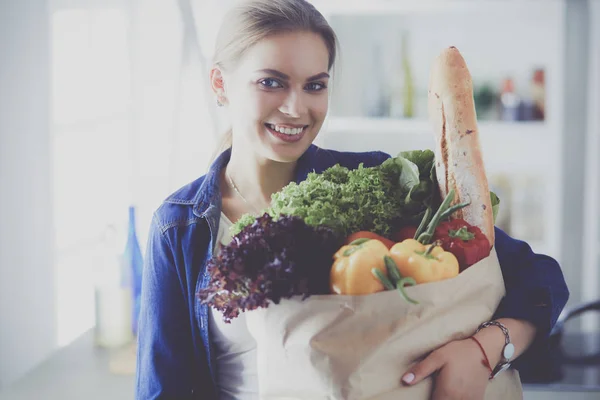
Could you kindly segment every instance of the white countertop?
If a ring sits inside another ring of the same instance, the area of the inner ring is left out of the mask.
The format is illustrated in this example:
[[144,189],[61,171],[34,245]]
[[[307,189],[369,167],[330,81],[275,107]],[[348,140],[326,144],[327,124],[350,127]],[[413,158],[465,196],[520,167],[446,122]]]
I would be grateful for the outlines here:
[[[71,344],[60,350],[24,377],[0,393],[0,400],[108,400],[130,400],[134,398],[135,379],[133,374],[134,368],[132,361],[133,349],[127,349],[116,353],[94,347],[93,340],[93,331],[89,331]],[[553,386],[535,385],[525,385],[524,400],[600,400],[600,392],[582,391],[573,386],[573,390],[557,390]],[[110,373],[115,368],[122,369],[121,373]],[[123,354],[127,355],[123,362]]]
[[115,361],[115,353],[94,347],[93,338],[93,331],[88,331],[74,342],[58,351],[52,356],[20,380],[0,392],[0,400],[38,400],[42,399],[53,400],[130,400],[134,398],[134,382],[135,378],[130,368],[121,374],[114,374],[109,371],[109,364]]

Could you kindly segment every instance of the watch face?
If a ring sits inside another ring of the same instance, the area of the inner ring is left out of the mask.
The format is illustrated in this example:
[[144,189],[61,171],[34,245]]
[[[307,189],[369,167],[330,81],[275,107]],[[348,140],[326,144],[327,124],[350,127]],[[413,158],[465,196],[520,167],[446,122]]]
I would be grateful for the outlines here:
[[503,355],[505,359],[510,360],[514,354],[515,350],[514,346],[512,343],[508,343],[504,348],[503,351]]

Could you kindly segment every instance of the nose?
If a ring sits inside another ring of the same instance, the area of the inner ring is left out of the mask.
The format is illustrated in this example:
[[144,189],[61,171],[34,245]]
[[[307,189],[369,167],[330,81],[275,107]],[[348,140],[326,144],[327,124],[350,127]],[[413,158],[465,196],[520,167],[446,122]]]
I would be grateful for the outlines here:
[[291,90],[284,100],[280,107],[280,111],[290,117],[295,118],[299,118],[305,115],[308,111],[305,101],[303,97],[304,93],[296,90]]

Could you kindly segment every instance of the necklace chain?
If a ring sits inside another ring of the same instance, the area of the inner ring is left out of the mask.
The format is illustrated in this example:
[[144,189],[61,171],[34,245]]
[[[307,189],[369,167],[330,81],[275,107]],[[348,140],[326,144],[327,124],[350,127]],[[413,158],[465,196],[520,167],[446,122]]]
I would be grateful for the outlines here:
[[233,180],[227,171],[226,170],[226,175],[231,186],[235,191],[247,205],[257,212],[261,212],[260,211],[246,199],[239,190],[235,184]]

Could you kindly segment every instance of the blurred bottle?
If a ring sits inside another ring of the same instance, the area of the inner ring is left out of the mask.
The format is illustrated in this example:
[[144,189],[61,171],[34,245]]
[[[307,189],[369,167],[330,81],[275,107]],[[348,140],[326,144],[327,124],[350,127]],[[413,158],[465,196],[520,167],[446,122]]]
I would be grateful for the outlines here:
[[543,69],[539,68],[534,71],[531,84],[531,92],[533,104],[533,120],[545,120],[545,74]]
[[383,62],[380,45],[374,45],[373,50],[370,67],[371,67],[370,75],[371,79],[365,81],[366,85],[363,89],[363,107],[366,111],[367,116],[372,117],[384,117],[388,108],[388,98],[384,84],[385,80],[385,75],[383,66]]
[[392,78],[390,102],[390,109],[389,113],[392,118],[410,118],[414,117],[414,100],[415,94],[414,83],[409,59],[408,38],[408,33],[402,33],[400,40],[401,44],[399,60]]
[[511,234],[514,236],[526,241],[540,241],[544,240],[544,234],[546,223],[544,217],[546,187],[543,180],[540,176],[521,174],[512,178],[513,189],[511,209],[512,213],[511,218]]
[[498,214],[495,221],[495,226],[501,229],[508,234],[512,234],[511,223],[512,209],[511,211],[512,199],[512,194],[510,178],[506,173],[495,173],[490,176],[489,182],[490,190],[496,194],[500,200],[500,204]]
[[478,120],[492,120],[497,118],[496,112],[497,108],[496,102],[497,100],[497,94],[493,90],[492,86],[487,82],[480,85],[476,85],[474,91],[474,99],[477,117]]
[[135,207],[130,206],[129,209],[128,235],[123,258],[126,269],[130,271],[131,277],[132,302],[133,302],[131,310],[132,316],[132,321],[131,329],[134,335],[137,335],[138,321],[140,309],[141,291],[143,264],[143,259],[136,232],[135,217]]
[[96,346],[108,348],[120,347],[129,343],[133,340],[131,307],[132,301],[131,273],[123,261],[118,244],[117,229],[112,225],[107,228],[99,257],[99,265],[96,271],[95,282],[95,320],[94,339]]
[[512,78],[507,78],[503,80],[500,97],[501,115],[501,120],[506,121],[519,121],[519,109],[521,101],[515,90],[514,82]]
[[410,118],[414,117],[414,84],[409,59],[408,38],[408,34],[404,34],[402,40],[402,68],[404,75],[404,89],[403,93],[404,97],[404,118]]

